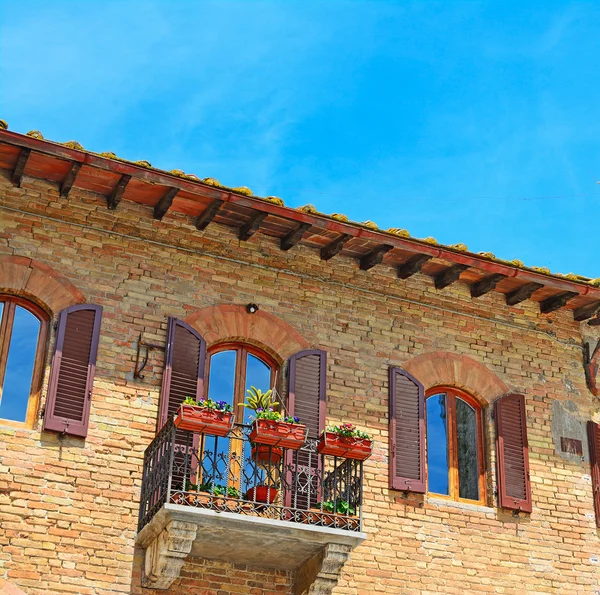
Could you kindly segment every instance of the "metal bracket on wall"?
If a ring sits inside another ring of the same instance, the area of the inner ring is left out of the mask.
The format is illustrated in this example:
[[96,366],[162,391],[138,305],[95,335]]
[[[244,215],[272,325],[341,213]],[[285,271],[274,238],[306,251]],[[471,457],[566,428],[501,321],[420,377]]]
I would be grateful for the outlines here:
[[583,347],[584,368],[587,386],[594,396],[600,396],[600,387],[598,387],[597,380],[598,370],[600,362],[600,340],[599,338],[593,351],[592,350],[590,341],[585,341]]
[[[158,345],[144,342],[142,339],[142,334],[140,333],[137,344],[137,351],[135,367],[134,374],[134,379],[139,379],[143,381],[144,377],[141,373],[147,365],[149,357],[149,352],[152,350],[162,349],[165,347],[162,345]],[[145,351],[140,363],[140,354],[143,348]]]

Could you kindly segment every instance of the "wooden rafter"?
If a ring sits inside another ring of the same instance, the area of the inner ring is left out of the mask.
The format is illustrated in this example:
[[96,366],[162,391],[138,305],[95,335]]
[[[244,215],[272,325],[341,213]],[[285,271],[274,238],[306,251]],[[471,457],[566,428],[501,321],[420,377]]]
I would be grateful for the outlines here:
[[78,173],[82,166],[82,164],[78,162],[73,162],[69,171],[67,175],[61,185],[60,194],[63,198],[67,198],[72,188]]
[[107,207],[111,210],[115,210],[120,202],[123,196],[125,190],[127,186],[131,179],[130,175],[125,174],[121,176],[121,177],[108,198],[107,196]]
[[419,272],[425,263],[432,259],[432,255],[422,254],[416,254],[397,267],[397,276],[402,279],[406,279]]
[[600,326],[600,312],[598,315],[587,323],[590,326]]
[[511,292],[506,294],[506,301],[507,305],[511,306],[516,305],[530,298],[534,292],[545,286],[541,283],[531,282],[532,283],[527,283],[522,286]]
[[381,263],[385,254],[394,248],[394,246],[386,244],[383,244],[376,247],[368,253],[361,257],[360,262],[360,270],[368,270]]
[[211,202],[201,215],[198,216],[195,223],[196,228],[200,231],[204,230],[212,221],[225,201],[220,199],[216,199],[212,202]]
[[167,212],[171,206],[176,195],[178,194],[179,190],[178,188],[169,188],[164,195],[154,207],[154,219],[161,220]]
[[13,171],[12,178],[12,183],[16,186],[20,187],[24,172],[26,166],[30,156],[32,150],[24,148],[21,151],[16,165]]
[[600,301],[598,301],[578,308],[574,310],[574,321],[583,321],[593,317],[600,312]]
[[263,212],[256,212],[250,220],[239,228],[238,236],[240,240],[245,241],[254,235],[258,230],[260,226],[268,214]]
[[332,242],[326,246],[322,248],[320,252],[320,256],[322,260],[328,260],[332,258],[341,252],[347,242],[352,239],[353,236],[349,234],[343,234]]
[[434,277],[434,282],[436,289],[442,289],[450,285],[455,282],[459,279],[461,273],[468,268],[468,265],[459,264],[455,264],[445,269],[439,273]]
[[311,223],[300,223],[297,227],[281,238],[280,244],[281,250],[287,251],[299,243],[303,236],[306,231],[311,227]]
[[550,313],[561,308],[566,305],[566,303],[575,297],[579,295],[577,292],[564,292],[550,297],[540,302],[540,309],[541,313]]
[[596,343],[597,344],[592,352],[590,341],[585,341],[583,347],[584,367],[587,386],[594,396],[600,396],[600,388],[597,383],[598,370],[600,361],[600,338]]
[[502,274],[498,273],[494,273],[485,277],[474,283],[470,287],[470,292],[472,297],[475,298],[480,297],[486,294],[495,289],[497,283],[506,278],[506,276]]

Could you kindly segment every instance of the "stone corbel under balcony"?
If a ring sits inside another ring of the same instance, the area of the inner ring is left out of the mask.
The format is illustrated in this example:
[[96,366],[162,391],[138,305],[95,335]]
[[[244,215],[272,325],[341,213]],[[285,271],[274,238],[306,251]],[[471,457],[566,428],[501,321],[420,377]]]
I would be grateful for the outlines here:
[[168,589],[177,578],[187,557],[201,557],[257,567],[295,571],[294,595],[329,595],[337,583],[344,565],[349,558],[350,552],[367,537],[364,533],[251,516],[241,516],[235,513],[220,512],[167,503],[140,532],[136,543],[145,549],[143,586],[156,589]]

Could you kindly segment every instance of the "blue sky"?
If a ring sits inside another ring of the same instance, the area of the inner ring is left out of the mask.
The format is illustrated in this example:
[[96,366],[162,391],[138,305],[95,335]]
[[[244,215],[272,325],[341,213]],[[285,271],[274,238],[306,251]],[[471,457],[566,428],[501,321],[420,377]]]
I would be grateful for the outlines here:
[[415,237],[432,236],[447,244],[463,242],[473,251],[490,251],[502,258],[523,260],[527,265],[548,266],[554,271],[600,277],[600,184],[600,5],[596,2],[499,2],[271,1],[68,1],[0,0],[0,115],[14,131],[40,130],[46,138],[59,141],[76,140],[93,151],[113,151],[129,160],[146,159],[158,167],[213,177],[230,186],[246,185],[259,195],[278,195],[293,207],[311,203],[324,213],[342,212],[357,221],[374,220],[381,228],[404,227]]

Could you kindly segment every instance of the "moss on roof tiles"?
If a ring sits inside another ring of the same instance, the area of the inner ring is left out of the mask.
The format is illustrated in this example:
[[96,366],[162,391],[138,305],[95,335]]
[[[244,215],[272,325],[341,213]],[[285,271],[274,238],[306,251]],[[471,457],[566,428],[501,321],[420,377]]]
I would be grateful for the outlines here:
[[26,136],[42,140],[44,140],[44,138],[41,132],[36,130],[32,130],[28,132],[27,131]]

